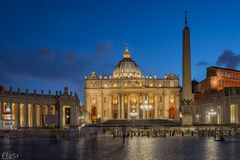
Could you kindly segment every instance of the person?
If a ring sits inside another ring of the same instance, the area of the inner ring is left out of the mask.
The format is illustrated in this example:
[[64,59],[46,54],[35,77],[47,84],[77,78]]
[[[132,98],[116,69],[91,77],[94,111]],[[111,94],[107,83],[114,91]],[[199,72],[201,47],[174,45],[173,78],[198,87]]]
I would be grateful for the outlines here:
[[126,133],[126,127],[124,126],[122,126],[122,133],[123,143],[125,143]]

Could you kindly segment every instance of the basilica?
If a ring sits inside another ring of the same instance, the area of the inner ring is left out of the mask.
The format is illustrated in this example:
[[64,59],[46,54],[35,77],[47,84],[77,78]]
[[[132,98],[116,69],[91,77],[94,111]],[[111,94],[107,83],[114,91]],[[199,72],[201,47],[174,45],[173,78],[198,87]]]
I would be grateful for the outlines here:
[[[177,75],[172,72],[159,78],[155,75],[146,75],[144,76],[140,68],[136,62],[132,59],[130,51],[126,48],[123,54],[123,57],[115,67],[112,75],[106,76],[107,75],[102,76],[94,72],[90,75],[85,77],[85,96],[86,118],[94,123],[97,119],[104,121],[111,119],[131,119],[131,113],[138,113],[137,119],[179,119],[179,110],[180,94],[179,79]],[[144,109],[144,106],[148,106],[148,110]]]
[[190,41],[190,30],[187,23],[187,14],[185,11],[185,25],[183,31],[183,39],[182,46],[183,44],[182,61],[182,88],[180,87],[178,74],[177,75],[172,72],[161,77],[160,78],[155,75],[148,74],[144,75],[136,62],[131,57],[130,51],[126,48],[123,54],[123,58],[116,65],[111,76],[104,75],[103,76],[94,72],[85,77],[84,87],[85,97],[85,118],[91,122],[101,122],[109,120],[118,120],[141,119],[163,119],[181,122],[182,125],[193,125],[194,96],[192,92],[191,64]]

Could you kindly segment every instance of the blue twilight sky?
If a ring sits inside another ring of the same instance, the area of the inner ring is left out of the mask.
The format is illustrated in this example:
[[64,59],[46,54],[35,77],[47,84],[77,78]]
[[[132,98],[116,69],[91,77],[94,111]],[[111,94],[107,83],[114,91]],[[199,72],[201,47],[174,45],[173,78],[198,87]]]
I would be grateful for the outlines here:
[[240,59],[240,1],[236,0],[136,0],[97,0],[57,1],[31,0],[27,1],[21,0],[0,0],[0,85],[7,87],[12,86],[15,91],[19,86],[23,91],[28,87],[31,92],[34,89],[54,92],[68,86],[72,91],[76,91],[83,102],[84,95],[83,88],[84,76],[90,74],[93,70],[100,74],[112,74],[115,65],[121,60],[126,43],[128,44],[132,57],[140,67],[143,73],[161,76],[172,71],[181,76],[182,34],[182,30],[184,26],[184,9],[188,10],[188,20],[191,33],[192,78],[201,81],[205,76],[205,71],[207,66],[215,65],[225,67],[239,69]]

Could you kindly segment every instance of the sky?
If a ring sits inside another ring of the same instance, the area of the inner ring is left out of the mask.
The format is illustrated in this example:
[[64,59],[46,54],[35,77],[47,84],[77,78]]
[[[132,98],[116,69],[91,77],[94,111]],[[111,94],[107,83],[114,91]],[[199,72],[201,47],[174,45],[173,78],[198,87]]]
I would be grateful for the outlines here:
[[53,93],[58,90],[62,90],[66,86],[72,91],[77,93],[81,101],[84,101],[84,77],[94,71],[98,74],[105,75],[103,74],[111,75],[116,64],[121,60],[126,45],[128,46],[132,58],[139,66],[144,75],[149,74],[155,75],[162,78],[164,74],[168,74],[172,71],[181,77],[182,72],[181,68],[182,64],[182,31],[184,27],[184,11],[188,10],[188,24],[191,34],[191,44],[192,78],[198,81],[204,80],[206,73],[206,68],[210,66],[216,66],[240,69],[240,21],[240,9],[239,11],[240,1],[234,0],[134,0],[80,0],[76,1],[14,0],[0,0],[0,84],[8,89],[11,85],[15,91],[20,86],[21,91],[25,91],[27,87],[31,93],[35,89],[40,93],[42,89],[46,94],[50,89]]

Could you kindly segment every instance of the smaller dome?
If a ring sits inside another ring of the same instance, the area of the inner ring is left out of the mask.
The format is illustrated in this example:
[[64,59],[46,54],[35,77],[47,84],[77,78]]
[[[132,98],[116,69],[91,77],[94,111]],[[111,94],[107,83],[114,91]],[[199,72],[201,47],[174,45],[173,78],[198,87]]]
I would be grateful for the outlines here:
[[172,79],[170,80],[178,79],[178,76],[176,75],[172,72],[170,72],[170,73],[167,77],[167,79]]

